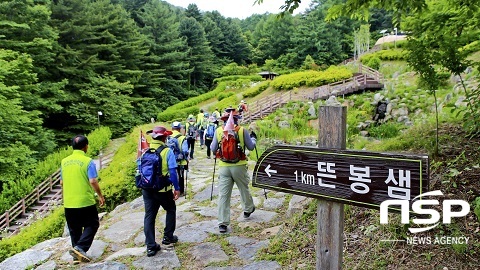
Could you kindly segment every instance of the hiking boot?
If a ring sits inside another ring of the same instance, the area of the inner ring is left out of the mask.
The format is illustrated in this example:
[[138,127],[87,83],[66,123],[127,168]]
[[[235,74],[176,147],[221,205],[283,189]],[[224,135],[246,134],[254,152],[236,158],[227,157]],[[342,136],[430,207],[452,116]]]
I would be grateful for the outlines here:
[[90,262],[91,260],[83,250],[77,246],[74,246],[76,247],[70,249],[69,252],[69,253],[74,259],[74,261],[86,262]]
[[154,256],[160,249],[161,251],[161,248],[159,244],[154,244],[156,245],[152,248],[151,249],[147,249],[147,256],[150,257]]
[[250,212],[244,212],[244,218],[249,218],[251,214],[255,211],[255,207],[252,208],[254,209]]
[[166,236],[164,236],[162,243],[162,244],[167,245],[173,244],[178,242],[178,237],[174,235],[172,238],[170,238]]
[[219,232],[222,233],[226,233],[227,231],[227,225],[219,225]]

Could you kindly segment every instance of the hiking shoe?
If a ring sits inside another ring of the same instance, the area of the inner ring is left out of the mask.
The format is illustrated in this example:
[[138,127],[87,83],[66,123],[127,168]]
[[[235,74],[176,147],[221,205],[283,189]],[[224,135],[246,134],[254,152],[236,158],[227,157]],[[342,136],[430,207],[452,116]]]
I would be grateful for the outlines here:
[[244,212],[244,218],[249,218],[251,214],[255,211],[255,206],[251,212]]
[[222,233],[226,233],[227,231],[227,226],[225,225],[219,225],[219,232]]
[[86,262],[90,262],[91,260],[83,250],[77,246],[74,246],[76,247],[70,249],[69,252],[69,253],[74,259],[74,261]]
[[211,159],[211,157],[209,156],[207,156],[207,159]]
[[147,249],[147,256],[150,257],[154,256],[160,249],[161,251],[161,248],[159,244],[156,244],[153,248],[149,249]]
[[178,237],[174,235],[172,238],[171,238],[164,236],[162,243],[162,244],[167,245],[174,244],[172,243],[177,243],[178,241]]

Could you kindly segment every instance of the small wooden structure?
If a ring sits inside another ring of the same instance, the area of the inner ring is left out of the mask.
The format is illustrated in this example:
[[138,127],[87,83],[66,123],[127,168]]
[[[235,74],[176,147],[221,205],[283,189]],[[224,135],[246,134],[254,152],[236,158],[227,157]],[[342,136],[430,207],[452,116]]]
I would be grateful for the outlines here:
[[263,78],[267,80],[272,80],[279,74],[269,71],[264,71],[257,73],[263,77],[261,78]]

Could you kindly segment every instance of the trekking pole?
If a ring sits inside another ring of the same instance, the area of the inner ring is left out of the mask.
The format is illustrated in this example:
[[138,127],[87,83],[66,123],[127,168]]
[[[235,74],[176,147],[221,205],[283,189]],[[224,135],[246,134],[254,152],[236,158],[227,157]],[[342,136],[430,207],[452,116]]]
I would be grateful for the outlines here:
[[187,199],[187,195],[188,179],[188,169],[185,169],[185,167],[183,167],[183,171],[185,178],[185,185],[184,187],[185,199]]
[[214,182],[215,171],[216,163],[216,159],[217,159],[215,156],[214,161],[214,168],[212,178],[211,194],[211,201],[213,200],[213,196]]
[[[257,159],[257,163],[259,158],[258,157],[258,152],[256,146],[255,144],[255,150]],[[265,187],[264,190],[263,188],[264,192],[265,199],[267,199],[267,195]]]

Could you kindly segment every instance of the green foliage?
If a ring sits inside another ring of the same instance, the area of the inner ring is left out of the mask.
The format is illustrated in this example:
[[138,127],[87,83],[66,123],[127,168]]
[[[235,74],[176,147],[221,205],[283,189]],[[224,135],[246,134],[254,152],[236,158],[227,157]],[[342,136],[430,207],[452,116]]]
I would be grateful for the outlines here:
[[480,223],[480,197],[476,197],[473,203],[474,212],[477,217],[477,218]]
[[402,49],[391,49],[387,50],[382,50],[371,53],[368,53],[361,56],[360,59],[361,62],[368,65],[372,58],[377,58],[383,61],[392,61],[405,60],[407,55],[406,51]]
[[198,113],[199,109],[197,105],[204,101],[214,98],[224,91],[227,86],[227,82],[220,82],[214,90],[178,103],[174,105],[169,107],[164,111],[159,113],[157,117],[157,121],[166,122],[173,121],[177,119],[183,119],[187,118],[189,114],[194,114]]
[[380,68],[381,62],[380,58],[376,57],[374,57],[370,58],[370,59],[366,65],[373,69],[378,70]]
[[100,171],[99,176],[99,184],[102,190],[103,195],[107,198],[106,203],[106,210],[109,211],[113,210],[117,205],[134,199],[141,196],[141,192],[135,185],[134,176],[136,168],[136,158],[140,129],[147,130],[147,128],[141,127],[137,127],[126,137],[126,141],[117,151],[108,167]]
[[267,89],[270,85],[270,81],[264,81],[257,83],[252,87],[243,92],[243,97],[252,97],[256,96]]
[[323,71],[309,71],[297,72],[290,74],[277,77],[269,84],[276,90],[287,90],[302,86],[319,86],[334,82],[340,81],[352,77],[351,71],[344,67],[331,66],[327,70]]
[[237,95],[233,95],[221,100],[213,105],[209,106],[208,110],[210,111],[214,111],[215,108],[219,108],[222,112],[224,108],[233,107],[231,108],[236,108],[240,101]]
[[383,124],[370,127],[368,130],[370,136],[379,139],[392,138],[397,137],[400,132],[401,127],[399,123],[388,122]]
[[408,41],[406,40],[399,40],[394,42],[390,42],[382,43],[381,45],[381,49],[383,50],[387,50],[396,49],[405,48]]
[[475,52],[480,51],[480,41],[476,40],[462,47],[460,50],[468,54],[474,53]]
[[264,79],[259,75],[228,75],[230,76],[226,76],[214,79],[214,83],[217,83],[231,81],[244,80],[256,82],[261,81]]
[[89,134],[87,138],[88,138],[89,142],[89,146],[87,151],[87,155],[91,156],[91,157],[99,155],[100,151],[106,147],[110,141],[112,137],[112,132],[109,127],[101,127],[97,129],[96,129]]
[[[44,161],[37,163],[33,172],[25,177],[18,177],[14,180],[10,180],[4,183],[2,192],[0,195],[0,212],[3,213],[35,189],[37,185],[44,181],[48,177],[59,169],[60,167],[61,160],[71,154],[72,151],[70,147],[68,148],[61,149],[54,153],[47,156]],[[110,140],[111,132],[108,127],[103,127],[93,131],[86,136],[89,140],[89,153],[98,153],[101,149],[107,145]]]
[[241,75],[246,76],[259,72],[257,67],[256,64],[251,65],[247,66],[240,66],[236,63],[230,63],[230,64],[223,66],[221,70],[220,71],[221,76],[228,77]]
[[29,226],[24,228],[16,235],[0,240],[0,261],[2,261],[9,257],[21,252],[37,244],[37,243],[61,236],[63,232],[65,222],[64,215],[64,211],[63,207],[58,207],[50,214],[45,217],[34,222]]
[[220,101],[224,99],[225,98],[235,95],[235,93],[230,91],[226,92],[224,92],[220,93],[217,97],[217,100]]

